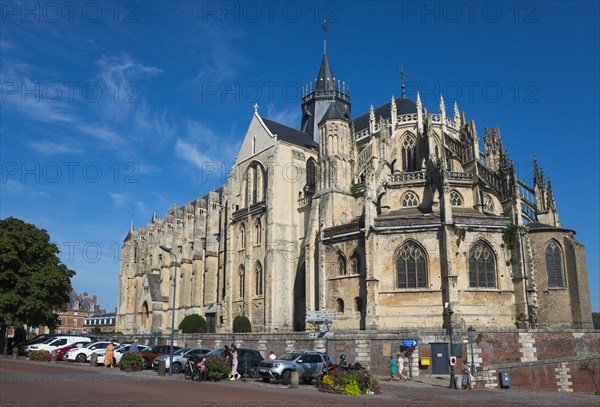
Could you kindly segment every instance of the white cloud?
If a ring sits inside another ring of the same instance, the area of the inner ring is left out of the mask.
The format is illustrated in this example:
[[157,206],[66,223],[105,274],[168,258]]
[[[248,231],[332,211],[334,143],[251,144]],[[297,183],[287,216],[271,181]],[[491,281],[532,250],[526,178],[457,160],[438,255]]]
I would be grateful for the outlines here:
[[280,123],[293,128],[299,128],[301,117],[300,113],[300,109],[295,105],[279,110],[275,109],[274,103],[268,104],[266,109],[267,113],[265,117],[276,122]]
[[107,193],[113,201],[115,205],[120,207],[125,205],[128,201],[129,198],[124,194],[107,192]]
[[189,142],[182,139],[177,139],[175,146],[175,152],[177,156],[194,165],[199,169],[204,169],[207,163],[215,161],[208,156],[200,152],[196,146]]
[[28,143],[28,146],[35,151],[43,155],[73,154],[80,154],[84,152],[82,148],[73,144],[66,140],[56,141],[44,140],[39,141],[32,141]]

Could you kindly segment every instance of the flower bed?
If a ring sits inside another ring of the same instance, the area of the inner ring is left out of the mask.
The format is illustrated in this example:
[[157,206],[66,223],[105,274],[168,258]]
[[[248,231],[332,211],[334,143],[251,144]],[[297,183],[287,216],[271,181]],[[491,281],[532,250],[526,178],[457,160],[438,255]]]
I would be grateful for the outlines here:
[[319,385],[319,391],[338,394],[344,394],[354,396],[380,394],[380,389],[378,381],[367,370],[353,371],[345,371],[338,369],[332,374],[328,375],[323,378]]

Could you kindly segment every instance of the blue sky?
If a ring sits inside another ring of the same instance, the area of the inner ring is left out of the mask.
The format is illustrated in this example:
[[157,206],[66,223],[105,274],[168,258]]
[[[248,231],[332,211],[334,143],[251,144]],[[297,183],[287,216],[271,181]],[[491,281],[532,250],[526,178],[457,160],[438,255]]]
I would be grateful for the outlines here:
[[14,216],[46,229],[63,251],[62,261],[78,273],[72,282],[76,290],[98,295],[100,305],[111,311],[117,303],[120,246],[133,216],[136,227],[149,221],[155,209],[160,218],[173,203],[182,204],[224,183],[257,103],[262,116],[299,128],[301,87],[316,77],[323,50],[321,20],[328,19],[327,53],[336,77],[350,84],[353,117],[400,95],[399,65],[406,69],[408,96],[414,99],[418,90],[428,111],[437,112],[440,92],[450,110],[455,100],[468,119],[475,120],[481,138],[485,127],[500,126],[502,138],[523,179],[531,183],[533,154],[551,179],[562,225],[577,230],[577,237],[586,247],[593,311],[600,311],[599,232],[599,7],[597,2],[275,2],[75,2],[5,2],[1,4],[0,44],[1,58],[0,151],[2,163],[0,217]]

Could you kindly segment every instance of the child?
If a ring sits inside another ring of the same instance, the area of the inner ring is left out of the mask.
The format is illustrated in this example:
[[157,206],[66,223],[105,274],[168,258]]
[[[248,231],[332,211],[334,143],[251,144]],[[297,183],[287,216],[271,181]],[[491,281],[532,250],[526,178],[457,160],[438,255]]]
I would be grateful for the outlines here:
[[197,363],[198,370],[199,368],[199,373],[200,377],[199,381],[207,381],[208,377],[208,374],[207,369],[205,364],[204,359]]
[[462,367],[462,372],[463,376],[462,381],[462,385],[463,389],[472,389],[471,370],[468,364],[467,360],[463,360]]

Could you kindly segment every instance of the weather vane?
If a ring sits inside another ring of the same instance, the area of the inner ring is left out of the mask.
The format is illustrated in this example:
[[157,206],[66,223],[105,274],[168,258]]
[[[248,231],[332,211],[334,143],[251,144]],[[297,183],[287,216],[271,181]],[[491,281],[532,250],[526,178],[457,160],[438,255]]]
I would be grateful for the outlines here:
[[402,64],[400,68],[396,68],[396,71],[400,73],[401,79],[401,85],[402,93],[401,97],[404,98],[406,97],[406,93],[405,88],[406,88],[405,83],[405,77],[408,77],[408,74],[406,74],[403,68],[403,66]]

